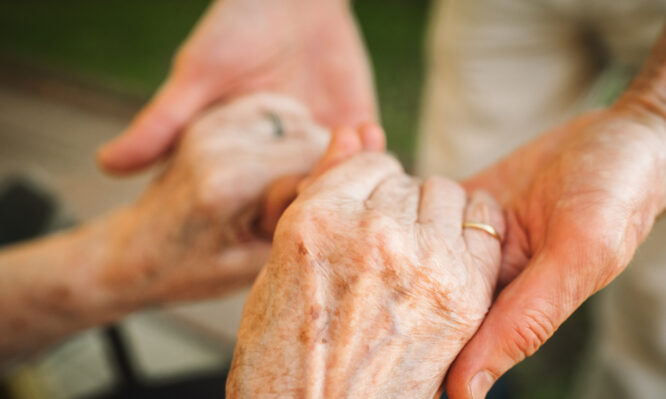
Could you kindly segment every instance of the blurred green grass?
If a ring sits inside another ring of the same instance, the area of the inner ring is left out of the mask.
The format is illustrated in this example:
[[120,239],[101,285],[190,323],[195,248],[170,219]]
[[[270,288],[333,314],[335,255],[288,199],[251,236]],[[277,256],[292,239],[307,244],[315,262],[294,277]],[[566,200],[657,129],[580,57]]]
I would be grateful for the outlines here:
[[[117,0],[110,1],[64,0],[56,2],[48,0],[16,1],[2,0],[0,4],[0,51],[3,57],[42,66],[118,92],[147,99],[167,75],[171,59],[177,48],[209,4],[209,0],[171,0],[151,1]],[[384,124],[387,130],[389,148],[407,164],[411,164],[422,75],[422,39],[429,2],[422,0],[362,0],[353,3],[367,41],[375,71]]]

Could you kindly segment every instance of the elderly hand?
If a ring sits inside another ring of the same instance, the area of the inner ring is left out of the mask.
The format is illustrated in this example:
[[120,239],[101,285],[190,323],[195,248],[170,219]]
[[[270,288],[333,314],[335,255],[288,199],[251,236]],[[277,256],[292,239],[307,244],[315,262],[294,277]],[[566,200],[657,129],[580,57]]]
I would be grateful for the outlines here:
[[328,126],[353,125],[374,119],[376,110],[370,69],[347,1],[341,0],[318,2],[307,0],[217,0],[176,56],[171,73],[161,90],[151,102],[137,117],[124,134],[106,146],[99,154],[100,163],[106,170],[114,172],[131,172],[152,163],[166,152],[175,142],[184,126],[199,112],[209,104],[259,90],[266,90],[283,93],[298,99],[312,110],[317,121]]
[[166,170],[151,186],[137,203],[71,229],[39,240],[4,248],[0,252],[0,368],[48,346],[76,331],[114,321],[137,309],[178,300],[210,297],[251,282],[268,257],[271,242],[259,231],[261,226],[271,227],[263,221],[267,212],[273,220],[295,193],[297,177],[305,175],[313,166],[328,140],[328,134],[315,124],[302,106],[282,97],[264,94],[251,96],[213,109],[190,126]]
[[[119,228],[107,266],[100,271],[100,280],[113,290],[121,289],[126,297],[159,302],[208,296],[251,282],[268,258],[270,240],[263,239],[257,228],[261,207],[260,199],[268,192],[271,184],[283,176],[307,174],[322,153],[329,135],[316,125],[302,106],[282,97],[263,94],[251,96],[211,110],[192,125],[186,133],[167,169],[135,206],[128,209],[116,224]],[[276,133],[272,114],[280,118],[283,132]]]
[[[278,225],[270,260],[257,279],[244,310],[232,367],[227,384],[228,397],[379,397],[431,398],[439,389],[448,366],[480,324],[491,301],[500,263],[500,243],[483,231],[460,228],[465,219],[488,223],[502,231],[504,222],[498,206],[487,196],[479,193],[467,198],[465,191],[453,181],[434,177],[422,184],[406,175],[393,157],[376,153],[363,153],[355,156],[312,180],[283,216]],[[352,147],[349,137],[335,136],[332,146]],[[332,149],[328,155],[348,152]]]
[[537,350],[569,315],[591,295],[608,284],[627,266],[638,246],[648,234],[657,215],[664,209],[666,196],[666,128],[620,104],[609,110],[584,116],[538,139],[467,183],[468,188],[482,188],[491,192],[504,204],[507,220],[507,237],[503,250],[503,263],[499,284],[506,285],[493,305],[481,328],[456,360],[448,376],[447,391],[451,399],[482,398],[496,379],[514,365]]

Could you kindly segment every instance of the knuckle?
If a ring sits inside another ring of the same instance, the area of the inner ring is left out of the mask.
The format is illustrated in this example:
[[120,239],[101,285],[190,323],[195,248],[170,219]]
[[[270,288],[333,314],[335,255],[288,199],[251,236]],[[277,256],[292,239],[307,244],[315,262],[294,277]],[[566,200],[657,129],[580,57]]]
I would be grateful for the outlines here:
[[305,235],[317,230],[317,227],[325,227],[321,222],[320,218],[321,210],[314,204],[310,201],[306,202],[300,203],[290,207],[286,210],[281,219],[280,224],[283,228],[281,229],[289,232],[290,239],[298,238],[302,235]]
[[457,197],[465,197],[466,193],[464,189],[461,185],[454,181],[450,179],[443,177],[434,175],[426,178],[426,184],[433,185],[439,187],[442,191],[446,191],[453,195]]
[[368,210],[360,222],[359,226],[365,234],[377,238],[383,243],[389,235],[389,232],[396,230],[399,226],[398,222],[392,218],[376,210]]
[[274,240],[276,246],[284,246],[292,249],[289,252],[294,254],[300,261],[304,261],[304,263],[309,265],[321,248],[318,249],[319,238],[327,235],[326,229],[328,228],[324,217],[322,217],[321,211],[312,204],[302,204],[295,207],[290,207],[283,215],[278,223],[275,233]]
[[399,161],[393,156],[388,154],[382,153],[367,153],[363,154],[363,158],[368,165],[373,167],[384,168],[395,173],[403,173],[403,168]]
[[463,187],[451,180],[440,176],[429,176],[423,184],[422,196],[430,198],[437,201],[445,201],[453,206],[463,206],[467,201],[467,195]]
[[602,268],[611,271],[617,270],[618,272],[623,263],[621,254],[623,251],[623,240],[619,240],[616,238],[606,234],[596,239],[596,245],[594,245],[596,255],[599,260],[600,258]]
[[547,341],[555,330],[555,325],[549,316],[542,311],[534,310],[527,312],[521,321],[513,326],[512,334],[507,351],[510,357],[517,362],[535,353],[539,347]]

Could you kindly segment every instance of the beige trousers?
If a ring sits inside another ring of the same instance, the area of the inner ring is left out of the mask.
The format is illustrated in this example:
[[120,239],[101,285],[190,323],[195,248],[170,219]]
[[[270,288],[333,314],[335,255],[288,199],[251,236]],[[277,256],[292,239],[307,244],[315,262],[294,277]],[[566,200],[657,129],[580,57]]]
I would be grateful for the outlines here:
[[[622,76],[628,76],[641,65],[663,24],[666,13],[666,0],[447,0],[435,4],[428,45],[430,50],[416,171],[423,175],[436,173],[458,178],[469,176],[502,157],[536,135],[580,112],[608,100],[619,89]],[[641,399],[666,398],[666,221],[658,223],[626,272],[601,294],[595,312],[593,363],[583,391],[586,398],[622,398]]]

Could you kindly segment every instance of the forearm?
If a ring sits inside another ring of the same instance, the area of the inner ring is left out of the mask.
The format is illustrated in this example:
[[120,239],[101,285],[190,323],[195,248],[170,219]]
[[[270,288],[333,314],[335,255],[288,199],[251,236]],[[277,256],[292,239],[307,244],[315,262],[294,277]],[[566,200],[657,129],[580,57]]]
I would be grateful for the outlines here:
[[108,290],[102,289],[99,284],[98,273],[105,265],[120,212],[80,227],[45,239],[3,249],[0,253],[0,366],[42,349],[72,333],[85,328],[113,321],[130,310],[113,298]]

